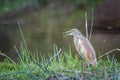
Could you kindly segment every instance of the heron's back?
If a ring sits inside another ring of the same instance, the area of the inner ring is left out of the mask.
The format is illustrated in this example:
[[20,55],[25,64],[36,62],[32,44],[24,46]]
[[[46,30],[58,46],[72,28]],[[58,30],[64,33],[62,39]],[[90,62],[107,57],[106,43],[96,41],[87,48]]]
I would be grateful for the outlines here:
[[86,39],[83,41],[83,44],[86,50],[85,51],[85,57],[87,60],[89,62],[93,65],[97,65],[96,56],[95,50],[94,49],[90,42]]

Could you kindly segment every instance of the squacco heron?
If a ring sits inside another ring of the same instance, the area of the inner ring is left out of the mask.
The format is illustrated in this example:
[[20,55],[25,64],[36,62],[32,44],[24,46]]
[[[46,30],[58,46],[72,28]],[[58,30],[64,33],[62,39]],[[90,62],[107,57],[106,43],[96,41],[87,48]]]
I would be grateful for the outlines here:
[[94,66],[98,65],[97,64],[96,56],[95,51],[89,40],[82,35],[81,32],[80,32],[76,29],[72,29],[69,31],[63,32],[63,33],[65,36],[72,35],[74,39],[74,44],[77,51],[82,57],[84,59],[89,63],[87,64],[92,64]]

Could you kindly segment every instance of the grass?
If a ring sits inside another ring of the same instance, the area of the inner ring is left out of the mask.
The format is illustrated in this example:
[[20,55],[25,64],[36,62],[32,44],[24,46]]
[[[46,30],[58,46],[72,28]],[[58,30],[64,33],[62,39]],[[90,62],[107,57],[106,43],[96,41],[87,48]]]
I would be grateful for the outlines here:
[[[73,79],[77,80],[81,79],[83,74],[84,74],[84,79],[89,80],[105,80],[103,79],[112,80],[119,80],[120,78],[120,63],[115,60],[114,55],[112,58],[108,56],[107,55],[106,60],[103,60],[101,57],[98,61],[98,63],[99,63],[97,67],[90,66],[90,71],[87,69],[83,71],[82,65],[82,61],[78,55],[73,55],[70,48],[67,50],[58,49],[56,46],[54,50],[54,55],[52,56],[49,55],[49,58],[44,58],[46,57],[41,56],[42,60],[39,61],[37,55],[38,57],[38,53],[34,54],[31,54],[31,52],[26,50],[23,46],[22,44],[20,48],[21,49],[16,49],[16,51],[18,55],[18,61],[20,62],[11,61],[11,59],[7,57],[5,61],[0,63],[0,79],[5,80],[13,79],[18,80],[22,80],[20,79],[27,80],[44,80],[48,79],[49,80],[51,77],[51,79],[60,80],[66,80]],[[1,54],[3,54],[2,52]]]

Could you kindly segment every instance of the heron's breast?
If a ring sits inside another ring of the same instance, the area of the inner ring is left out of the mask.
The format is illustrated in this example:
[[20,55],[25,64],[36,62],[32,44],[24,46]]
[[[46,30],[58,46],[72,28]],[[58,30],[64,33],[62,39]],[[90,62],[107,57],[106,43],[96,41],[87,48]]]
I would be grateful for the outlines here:
[[80,39],[76,41],[75,44],[76,50],[77,48],[78,53],[82,53],[80,54],[86,53],[86,50],[83,44],[83,40],[82,42]]

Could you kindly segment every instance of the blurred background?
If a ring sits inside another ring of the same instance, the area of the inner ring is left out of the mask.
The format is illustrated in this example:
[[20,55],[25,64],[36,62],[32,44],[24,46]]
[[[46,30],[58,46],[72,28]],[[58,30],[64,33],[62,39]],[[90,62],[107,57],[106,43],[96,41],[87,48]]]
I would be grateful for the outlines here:
[[[101,51],[103,46],[104,41],[106,39],[104,52],[106,52],[115,48],[120,48],[120,4],[119,6],[120,0],[0,0],[0,50],[1,52],[6,54],[14,59],[15,58],[16,58],[14,46],[15,45],[19,48],[21,44],[22,40],[17,22],[19,22],[21,26],[24,35],[29,49],[32,53],[33,52],[37,49],[40,54],[48,55],[46,54],[52,54],[53,52],[53,48],[54,48],[53,44],[55,44],[60,48],[64,49],[68,49],[69,46],[71,46],[73,54],[77,54],[73,44],[73,40],[72,37],[63,37],[62,32],[75,28],[79,29],[84,36],[85,34],[85,12],[87,12],[88,22],[88,28],[90,32],[91,22],[92,24],[92,18],[94,19],[93,24],[93,32],[91,42],[96,51],[97,57]],[[117,52],[114,52],[116,58],[120,61],[119,57],[120,53],[116,51]],[[0,61],[3,61],[5,57],[1,56],[0,57]]]

